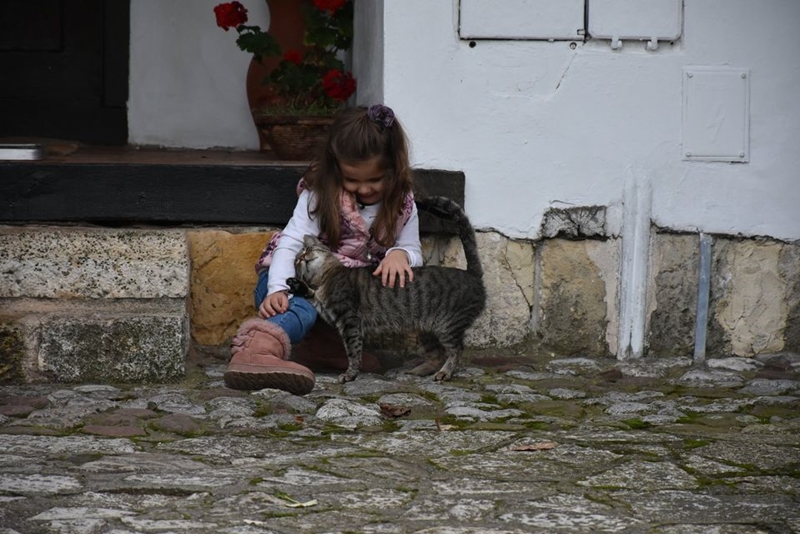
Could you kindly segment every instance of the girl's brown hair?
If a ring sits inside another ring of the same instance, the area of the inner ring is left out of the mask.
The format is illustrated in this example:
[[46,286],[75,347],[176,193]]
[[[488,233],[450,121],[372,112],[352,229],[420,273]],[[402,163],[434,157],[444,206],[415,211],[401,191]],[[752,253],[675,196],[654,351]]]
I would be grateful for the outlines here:
[[340,219],[341,211],[339,196],[343,188],[343,178],[338,162],[352,165],[378,156],[385,171],[383,203],[372,228],[375,240],[384,247],[391,247],[395,242],[398,218],[402,212],[404,200],[413,187],[413,175],[410,167],[407,138],[399,121],[393,118],[390,126],[370,119],[367,107],[352,107],[343,110],[337,114],[330,128],[324,152],[306,174],[305,181],[309,189],[316,194],[317,202],[309,212],[319,218],[321,230],[331,247],[337,248],[341,237]]

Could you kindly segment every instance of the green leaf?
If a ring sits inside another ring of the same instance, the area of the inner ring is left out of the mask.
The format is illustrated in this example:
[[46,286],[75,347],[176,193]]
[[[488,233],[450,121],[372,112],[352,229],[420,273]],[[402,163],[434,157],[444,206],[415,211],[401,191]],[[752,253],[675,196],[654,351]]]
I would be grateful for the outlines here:
[[[326,114],[340,108],[343,104],[327,96],[322,89],[322,78],[329,70],[334,69],[345,72],[344,62],[336,55],[342,50],[347,50],[352,46],[353,32],[353,0],[348,0],[345,5],[332,15],[327,12],[316,9],[311,2],[303,2],[303,10],[306,30],[302,40],[306,48],[301,64],[296,64],[282,59],[269,76],[269,82],[274,86],[277,97],[266,113],[275,114],[291,110],[309,111],[313,114]],[[241,49],[253,53],[258,59],[260,55],[280,55],[281,51],[271,35],[264,33],[256,26],[242,26],[237,27],[240,36],[237,42]]]
[[324,27],[308,28],[307,27],[306,38],[309,44],[325,47],[325,48],[334,47],[337,40],[337,30],[334,28]]
[[345,67],[344,62],[340,59],[334,56],[329,56],[324,58],[322,65],[324,68],[323,76],[325,71],[326,72],[331,69],[336,69],[345,72]]
[[241,26],[237,29],[240,33],[236,42],[241,50],[251,53],[259,59],[263,56],[276,56],[280,54],[280,47],[274,37],[267,33],[261,32],[258,27],[248,27]]

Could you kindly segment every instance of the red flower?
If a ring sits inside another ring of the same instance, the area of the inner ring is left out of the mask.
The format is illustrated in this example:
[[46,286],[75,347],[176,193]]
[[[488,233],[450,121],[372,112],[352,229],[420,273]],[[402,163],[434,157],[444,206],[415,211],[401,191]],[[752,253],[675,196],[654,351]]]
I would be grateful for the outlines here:
[[317,9],[321,11],[328,11],[330,15],[333,15],[336,11],[344,6],[347,0],[314,0],[314,4]]
[[213,8],[216,16],[217,25],[227,31],[231,28],[244,24],[248,20],[246,8],[239,1],[232,1],[232,2],[220,4]]
[[344,102],[355,92],[356,83],[351,74],[352,73],[343,73],[337,69],[330,69],[324,76],[322,82],[323,90],[327,96],[336,100]]
[[284,53],[283,59],[287,61],[296,65],[300,65],[303,59],[302,54],[298,51],[294,49],[290,49]]

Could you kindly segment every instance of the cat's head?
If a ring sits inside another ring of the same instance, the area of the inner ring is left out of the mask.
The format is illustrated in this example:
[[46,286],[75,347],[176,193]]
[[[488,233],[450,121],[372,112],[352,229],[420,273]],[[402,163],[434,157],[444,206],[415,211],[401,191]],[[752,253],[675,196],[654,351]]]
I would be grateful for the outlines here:
[[321,279],[331,266],[337,266],[341,264],[326,245],[319,239],[312,235],[304,235],[303,247],[298,253],[295,259],[295,269],[297,277],[303,281],[311,288],[317,288],[321,283]]

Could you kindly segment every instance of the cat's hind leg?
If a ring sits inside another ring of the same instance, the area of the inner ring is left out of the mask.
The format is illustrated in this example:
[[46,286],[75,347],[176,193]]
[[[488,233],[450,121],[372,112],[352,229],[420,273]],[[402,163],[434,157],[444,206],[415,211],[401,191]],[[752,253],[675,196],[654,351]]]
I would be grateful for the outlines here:
[[360,321],[357,316],[347,316],[336,322],[336,326],[342,338],[348,358],[348,367],[346,371],[340,375],[338,381],[343,383],[355,380],[360,371],[362,359],[363,345],[363,332]]
[[444,349],[445,363],[434,376],[434,381],[442,381],[449,380],[459,363],[460,357],[463,350],[463,343],[458,343],[451,340],[441,340]]
[[426,361],[414,367],[405,373],[416,376],[427,376],[433,374],[439,367],[441,363],[441,360],[426,360]]
[[419,336],[419,343],[424,352],[425,361],[405,373],[417,376],[428,376],[434,373],[440,367],[442,360],[442,347],[439,342],[438,337],[433,334],[427,333],[421,333]]

